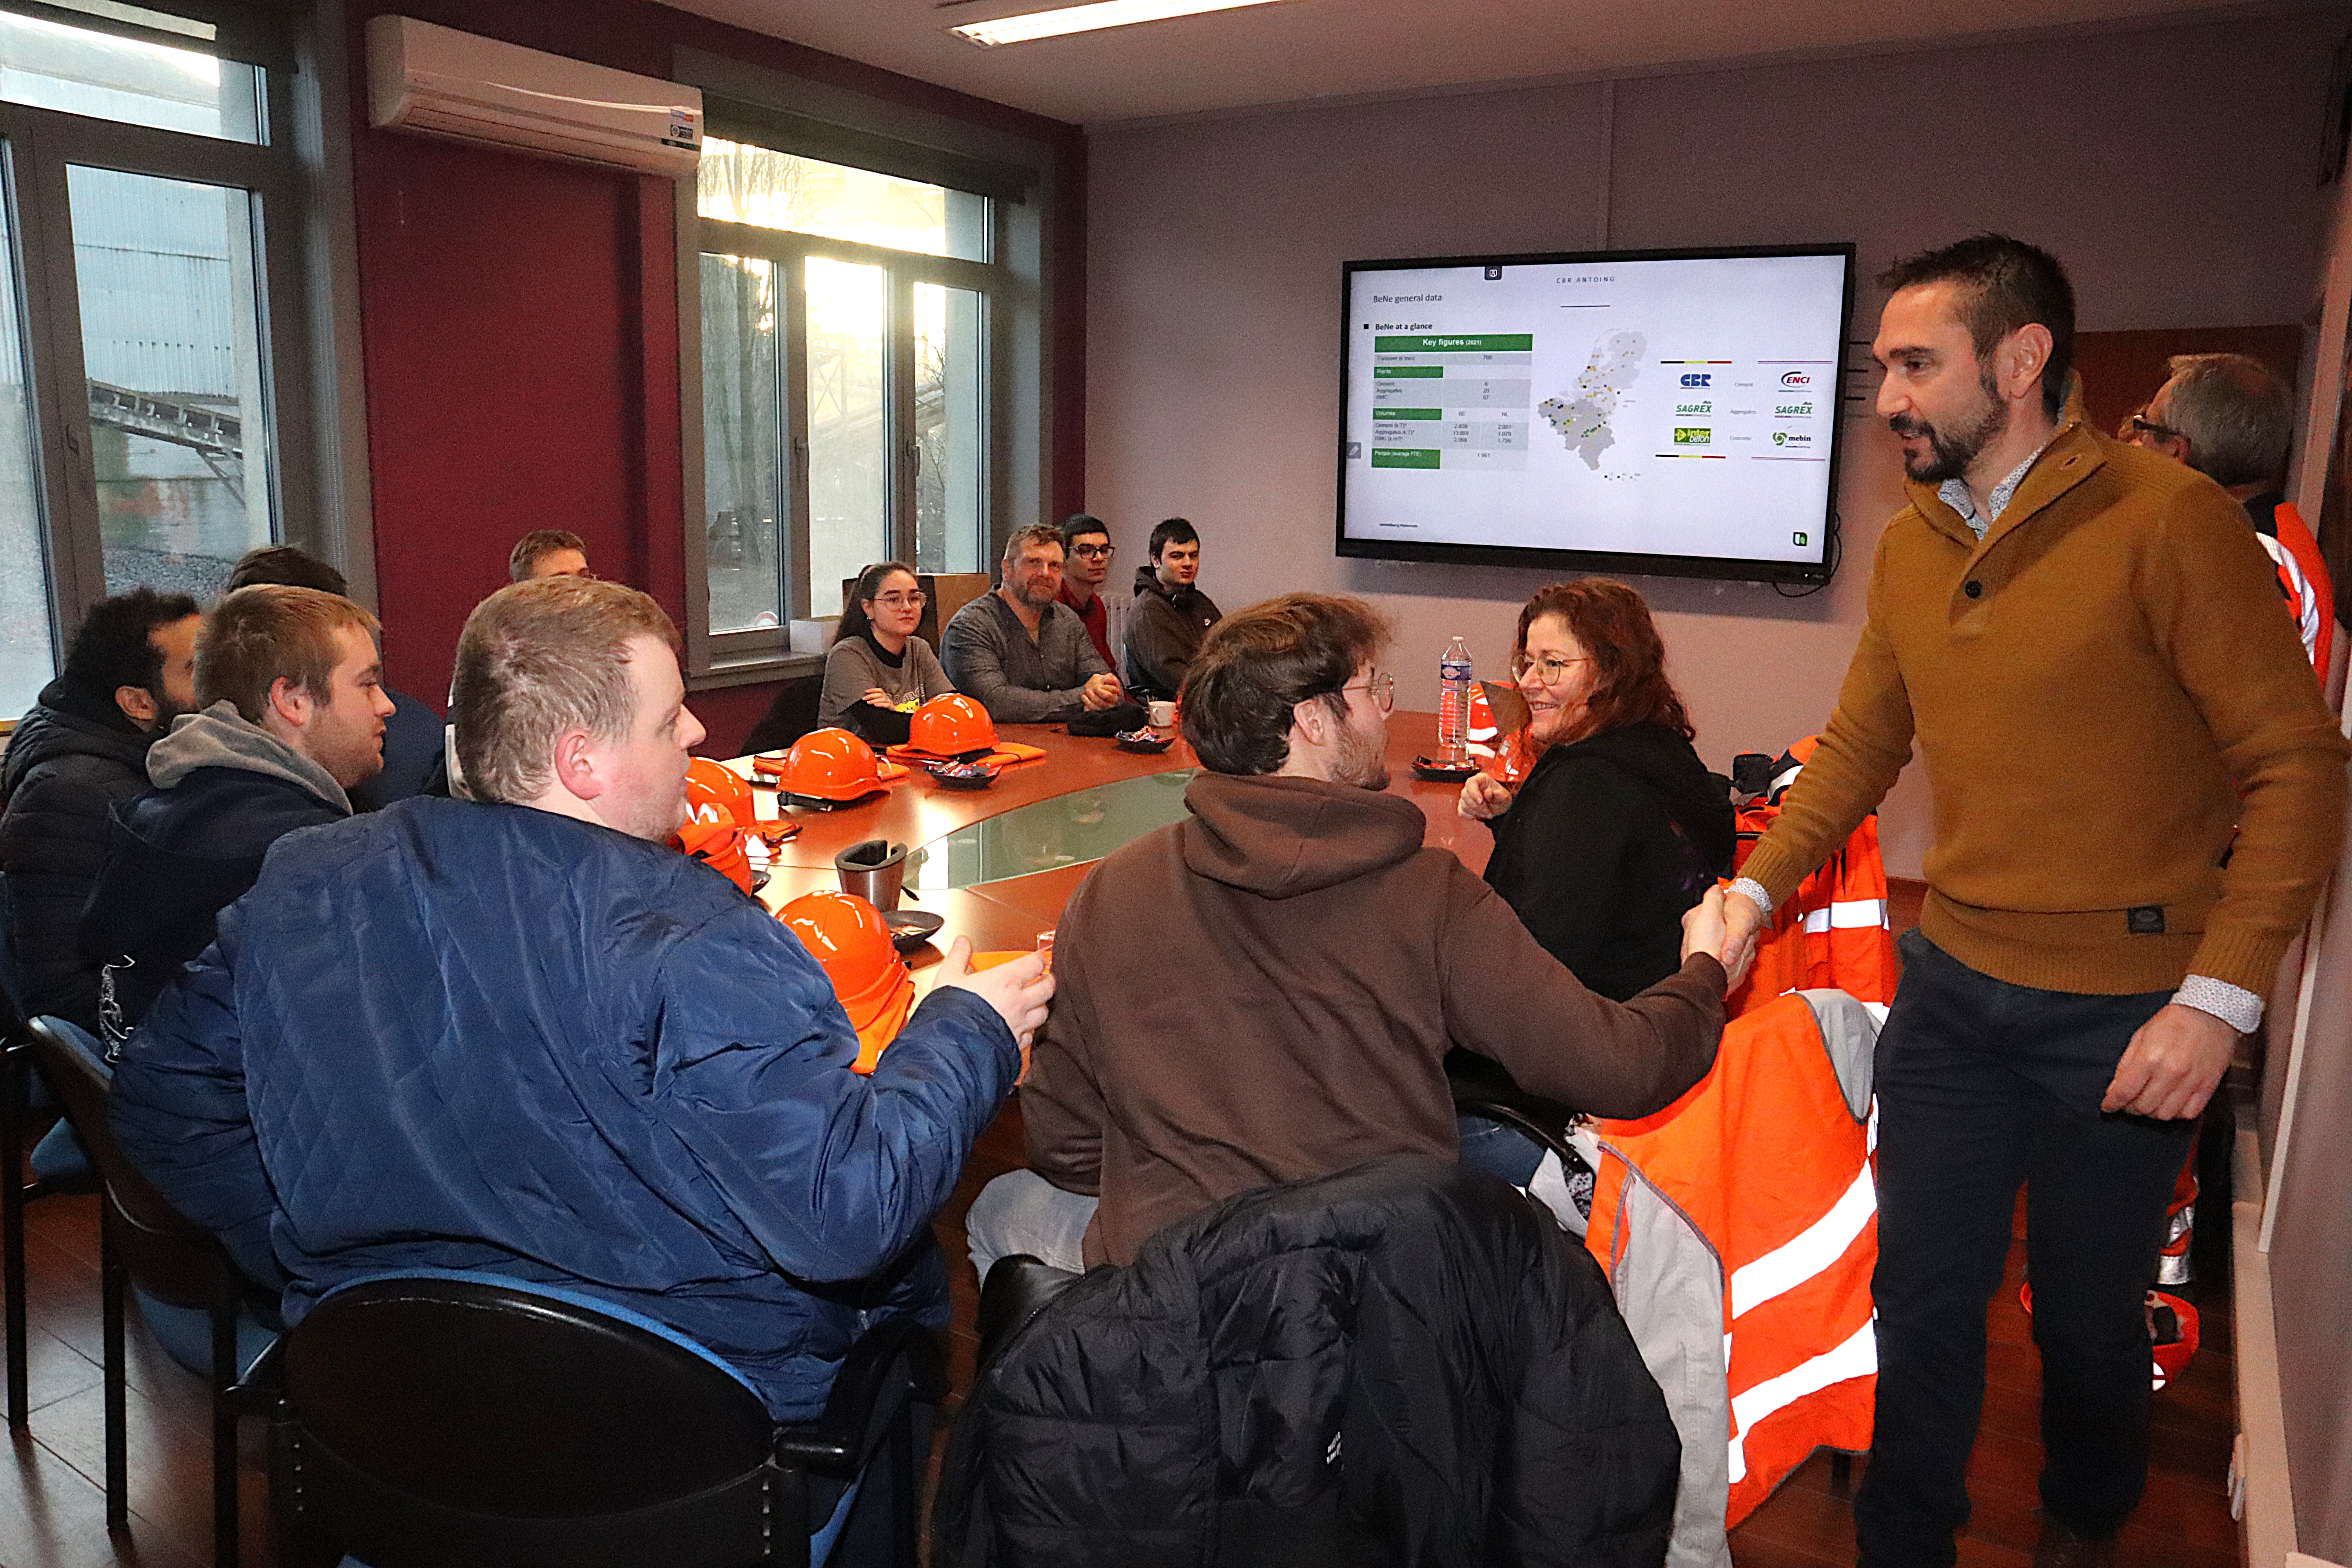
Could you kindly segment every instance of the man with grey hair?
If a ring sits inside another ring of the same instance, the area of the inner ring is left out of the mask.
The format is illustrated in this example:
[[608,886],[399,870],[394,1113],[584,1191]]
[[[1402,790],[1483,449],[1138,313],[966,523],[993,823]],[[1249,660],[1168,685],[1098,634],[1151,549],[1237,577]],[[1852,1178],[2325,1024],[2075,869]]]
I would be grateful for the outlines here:
[[2325,681],[2332,651],[2335,617],[2333,585],[2315,538],[2283,491],[2294,421],[2292,391],[2286,383],[2258,361],[2243,354],[2218,353],[2176,355],[2168,362],[2171,376],[2141,413],[2127,421],[2124,437],[2137,445],[2164,454],[2211,478],[2242,504],[2276,569],[2283,595],[2315,670]]
[[962,946],[870,1077],[850,1071],[859,1042],[819,963],[754,900],[663,841],[684,821],[688,751],[704,732],[684,704],[675,626],[650,597],[615,584],[561,576],[509,585],[475,609],[460,639],[451,710],[474,801],[422,798],[282,841],[252,892],[222,916],[217,942],[163,996],[126,1049],[113,1083],[113,1125],[125,1152],[185,1215],[218,1231],[249,1269],[285,1279],[289,1322],[338,1286],[372,1274],[422,1268],[486,1271],[578,1291],[653,1317],[696,1340],[745,1376],[779,1420],[815,1416],[845,1351],[878,1314],[946,1321],[945,1278],[928,1226],[1014,1080],[1053,986],[1037,957],[972,975]]
[[1059,531],[1041,523],[1017,530],[1006,542],[998,590],[968,604],[950,622],[942,635],[941,657],[947,673],[959,690],[978,700],[997,722],[1066,722],[1084,712],[1109,710],[1123,700],[1121,688],[1076,612],[1059,601],[1065,556]]

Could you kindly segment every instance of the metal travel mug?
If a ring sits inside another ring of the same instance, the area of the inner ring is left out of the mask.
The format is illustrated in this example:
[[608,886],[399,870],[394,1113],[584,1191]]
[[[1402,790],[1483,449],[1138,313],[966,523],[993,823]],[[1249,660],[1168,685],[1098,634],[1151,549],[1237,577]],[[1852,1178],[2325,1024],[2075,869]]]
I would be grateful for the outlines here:
[[877,838],[855,844],[836,854],[835,865],[843,892],[862,898],[885,913],[898,910],[908,852],[908,846]]

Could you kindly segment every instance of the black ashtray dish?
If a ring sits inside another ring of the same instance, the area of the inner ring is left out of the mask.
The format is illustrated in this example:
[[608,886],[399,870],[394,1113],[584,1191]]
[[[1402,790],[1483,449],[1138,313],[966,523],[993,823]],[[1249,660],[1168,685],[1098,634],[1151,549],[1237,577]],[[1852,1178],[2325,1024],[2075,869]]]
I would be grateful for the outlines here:
[[1466,761],[1458,763],[1416,755],[1412,771],[1416,778],[1430,782],[1463,784],[1480,770],[1477,763]]
[[940,762],[929,764],[929,771],[939,783],[947,787],[971,790],[985,789],[992,784],[999,770],[982,762]]
[[1174,737],[1161,734],[1150,728],[1146,728],[1118,732],[1114,738],[1118,749],[1134,752],[1154,754],[1166,752],[1171,744]]
[[929,941],[944,924],[944,917],[935,911],[918,910],[902,910],[884,912],[882,918],[890,930],[894,949],[903,955],[910,953]]

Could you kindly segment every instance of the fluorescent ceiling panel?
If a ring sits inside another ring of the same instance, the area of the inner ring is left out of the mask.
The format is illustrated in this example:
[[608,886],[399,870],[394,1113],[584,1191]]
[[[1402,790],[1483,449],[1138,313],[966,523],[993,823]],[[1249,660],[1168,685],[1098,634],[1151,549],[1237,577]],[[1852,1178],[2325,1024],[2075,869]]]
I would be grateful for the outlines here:
[[976,44],[990,47],[1276,2],[1276,0],[1096,0],[1092,3],[962,25],[949,30]]

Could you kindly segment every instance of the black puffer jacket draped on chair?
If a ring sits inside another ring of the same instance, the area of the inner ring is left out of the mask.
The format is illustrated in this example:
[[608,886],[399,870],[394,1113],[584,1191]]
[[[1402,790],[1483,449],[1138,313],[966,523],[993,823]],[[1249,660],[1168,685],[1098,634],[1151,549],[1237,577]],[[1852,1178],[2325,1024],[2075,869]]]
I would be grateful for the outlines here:
[[1370,1162],[1332,1175],[1244,1194],[1154,1236],[1129,1268],[1097,1268],[1056,1298],[984,1368],[959,1418],[941,1489],[935,1560],[960,1568],[1146,1568],[1395,1564],[1422,1568],[1552,1564],[1622,1568],[1664,1561],[1679,1447],[1658,1387],[1643,1366],[1596,1263],[1533,1202],[1483,1173],[1419,1156]]

